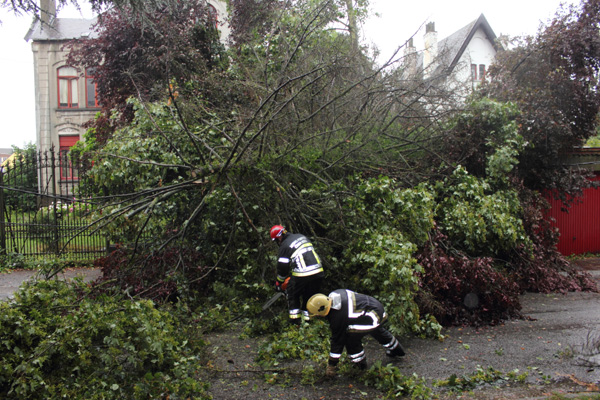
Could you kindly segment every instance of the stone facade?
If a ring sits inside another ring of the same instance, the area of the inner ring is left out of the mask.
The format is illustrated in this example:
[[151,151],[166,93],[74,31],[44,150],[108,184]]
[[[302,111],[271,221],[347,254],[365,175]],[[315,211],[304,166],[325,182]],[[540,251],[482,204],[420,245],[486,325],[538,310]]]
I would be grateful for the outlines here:
[[[93,89],[87,91],[85,71],[77,71],[78,78],[69,84],[72,89],[76,88],[77,107],[70,104],[66,106],[59,105],[59,68],[67,66],[65,61],[68,53],[64,48],[66,44],[73,40],[94,37],[95,33],[93,29],[96,19],[81,19],[61,18],[57,17],[55,0],[41,0],[40,5],[40,18],[34,22],[24,39],[31,41],[34,58],[35,97],[36,111],[36,141],[39,150],[44,151],[53,147],[58,148],[74,143],[73,138],[82,138],[85,131],[83,124],[92,119],[99,109],[92,103],[92,107],[87,106],[87,98],[95,94],[90,93]],[[227,16],[227,9],[224,1],[214,0],[207,2],[212,5],[217,13],[218,25],[221,36],[221,41],[225,43],[230,33],[229,27],[226,22]],[[69,93],[70,97],[75,94]]]
[[81,138],[84,132],[83,124],[93,118],[98,109],[85,107],[86,92],[85,77],[80,77],[76,85],[79,106],[71,108],[58,107],[58,70],[65,65],[66,52],[62,49],[66,41],[34,41],[32,45],[34,56],[35,89],[36,107],[36,128],[38,149],[43,150],[60,146],[62,136],[77,136]]

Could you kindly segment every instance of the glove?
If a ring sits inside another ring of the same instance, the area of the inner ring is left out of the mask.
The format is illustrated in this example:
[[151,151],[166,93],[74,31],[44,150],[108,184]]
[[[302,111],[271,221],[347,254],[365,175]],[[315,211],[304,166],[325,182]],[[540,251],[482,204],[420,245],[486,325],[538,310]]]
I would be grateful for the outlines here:
[[287,277],[283,282],[281,282],[278,280],[275,281],[274,286],[275,287],[275,291],[280,292],[285,291],[287,288],[290,278],[291,277]]
[[277,281],[275,281],[274,286],[275,291],[277,292],[281,292],[283,291],[282,284],[281,282]]
[[328,365],[326,369],[325,376],[328,377],[333,377],[335,376],[337,371],[337,367],[333,365]]

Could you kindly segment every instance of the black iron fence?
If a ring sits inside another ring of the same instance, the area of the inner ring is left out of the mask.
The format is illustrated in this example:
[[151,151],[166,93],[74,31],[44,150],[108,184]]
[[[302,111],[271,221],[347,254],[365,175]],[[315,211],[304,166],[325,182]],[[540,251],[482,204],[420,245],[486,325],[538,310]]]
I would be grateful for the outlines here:
[[107,240],[90,225],[94,207],[81,182],[81,178],[87,169],[84,162],[75,159],[65,151],[53,149],[44,152],[26,151],[14,154],[1,165],[0,173],[0,254],[17,254],[25,256],[64,255],[79,259],[93,259],[106,252]]

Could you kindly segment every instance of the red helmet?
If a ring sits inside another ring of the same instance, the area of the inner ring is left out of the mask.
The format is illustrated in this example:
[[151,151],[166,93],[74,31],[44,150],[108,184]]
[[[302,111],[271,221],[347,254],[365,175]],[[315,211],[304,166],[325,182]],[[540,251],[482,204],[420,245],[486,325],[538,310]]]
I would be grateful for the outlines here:
[[286,228],[280,225],[274,225],[270,230],[270,236],[272,240],[276,240],[274,239],[279,238],[283,235],[287,233]]

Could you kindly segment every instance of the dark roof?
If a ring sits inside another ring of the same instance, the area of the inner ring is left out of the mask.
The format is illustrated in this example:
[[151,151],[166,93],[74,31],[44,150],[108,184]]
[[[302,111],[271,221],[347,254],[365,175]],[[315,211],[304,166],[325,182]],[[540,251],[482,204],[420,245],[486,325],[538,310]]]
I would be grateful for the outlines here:
[[[438,41],[438,48],[437,52],[439,59],[437,66],[438,70],[444,70],[446,74],[451,72],[459,61],[477,30],[481,28],[484,32],[494,47],[496,51],[503,50],[501,46],[496,40],[497,37],[482,13],[478,18],[467,25],[442,40]],[[415,64],[422,68],[424,60],[424,52],[419,51]]]
[[62,18],[57,18],[52,21],[50,25],[42,25],[40,20],[36,19],[25,37],[26,41],[32,40],[35,41],[58,41],[75,39],[84,37],[87,38],[95,38],[97,35],[93,28],[98,18],[88,19]]
[[501,51],[501,47],[496,41],[497,37],[483,14],[481,14],[478,19],[473,21],[461,29],[452,34],[438,43],[438,53],[442,58],[441,64],[449,71],[453,70],[460,59],[477,30],[481,28],[492,44],[497,51]]

